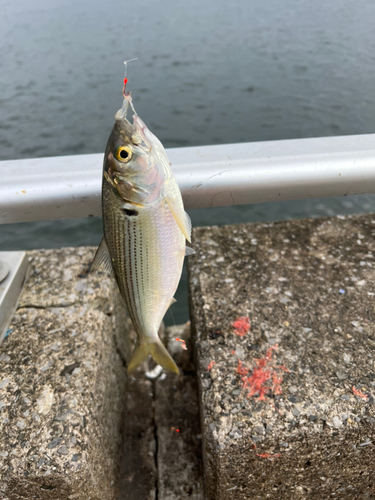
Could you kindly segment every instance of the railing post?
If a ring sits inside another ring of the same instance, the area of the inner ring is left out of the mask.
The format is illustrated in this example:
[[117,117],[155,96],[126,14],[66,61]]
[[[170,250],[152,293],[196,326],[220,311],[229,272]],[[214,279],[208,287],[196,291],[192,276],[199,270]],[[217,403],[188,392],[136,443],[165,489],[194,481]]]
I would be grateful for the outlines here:
[[0,283],[1,283],[5,280],[8,275],[10,271],[8,264],[0,260]]
[[6,335],[8,327],[12,319],[18,304],[21,292],[24,284],[28,276],[29,262],[26,252],[22,251],[15,251],[13,252],[0,252],[0,345]]

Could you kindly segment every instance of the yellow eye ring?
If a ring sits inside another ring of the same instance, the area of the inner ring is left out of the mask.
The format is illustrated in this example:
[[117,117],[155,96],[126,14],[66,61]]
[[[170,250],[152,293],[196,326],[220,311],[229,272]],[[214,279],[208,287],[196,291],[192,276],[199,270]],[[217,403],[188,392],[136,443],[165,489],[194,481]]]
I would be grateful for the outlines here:
[[131,149],[127,146],[122,146],[118,147],[115,153],[115,156],[117,160],[121,162],[126,163],[130,161],[132,157],[132,153]]

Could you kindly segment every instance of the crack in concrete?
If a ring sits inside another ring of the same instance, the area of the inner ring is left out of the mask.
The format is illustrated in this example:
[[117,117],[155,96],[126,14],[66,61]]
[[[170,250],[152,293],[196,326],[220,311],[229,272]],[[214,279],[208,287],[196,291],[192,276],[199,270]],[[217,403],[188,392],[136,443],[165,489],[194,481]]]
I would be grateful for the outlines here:
[[127,364],[128,364],[126,359],[121,351],[116,336],[117,335],[113,335],[113,339],[116,351],[119,356],[122,363],[123,367],[127,368]]
[[51,304],[43,306],[42,305],[26,304],[19,306],[17,310],[26,309],[39,309],[44,310],[52,308],[61,308],[70,307],[78,304],[79,305],[83,305],[83,302],[72,302],[74,303],[58,304]]
[[106,305],[108,301],[105,299],[99,300],[95,299],[91,301],[86,301],[78,300],[73,302],[65,303],[50,303],[45,305],[29,304],[23,304],[18,306],[17,310],[24,309],[39,309],[43,310],[55,308],[65,308],[77,306],[83,307],[85,306],[89,307],[93,307],[99,310],[110,316],[114,313],[111,310],[110,313],[105,312],[105,307],[101,308],[97,306],[101,305],[99,304]]

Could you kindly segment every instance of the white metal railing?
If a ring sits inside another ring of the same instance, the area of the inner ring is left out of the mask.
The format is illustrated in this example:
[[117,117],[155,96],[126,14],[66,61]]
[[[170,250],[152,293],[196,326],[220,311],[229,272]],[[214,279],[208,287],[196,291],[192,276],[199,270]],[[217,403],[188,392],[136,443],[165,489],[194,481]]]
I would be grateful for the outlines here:
[[[375,193],[375,134],[367,135],[290,140],[171,149],[167,151],[187,209],[256,203],[260,202],[369,193]],[[101,201],[100,197],[103,154],[4,161],[0,163],[0,224],[64,218],[75,218],[101,214]]]

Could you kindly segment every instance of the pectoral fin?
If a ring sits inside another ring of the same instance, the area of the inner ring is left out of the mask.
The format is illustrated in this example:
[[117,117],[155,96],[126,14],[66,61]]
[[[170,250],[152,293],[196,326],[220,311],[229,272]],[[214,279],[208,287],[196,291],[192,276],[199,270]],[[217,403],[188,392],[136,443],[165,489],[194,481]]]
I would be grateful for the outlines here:
[[105,238],[104,236],[96,252],[91,268],[91,272],[98,271],[106,273],[113,278],[115,276],[113,267],[111,259]]
[[187,241],[191,242],[191,233],[192,227],[191,220],[188,214],[184,210],[182,204],[176,202],[175,198],[169,197],[167,195],[166,200],[171,211],[180,229],[185,237]]

